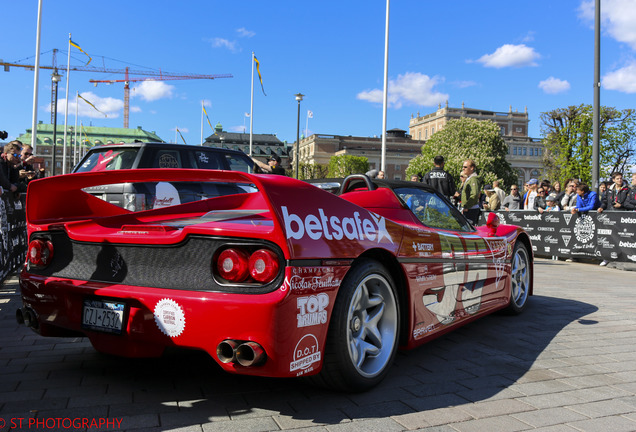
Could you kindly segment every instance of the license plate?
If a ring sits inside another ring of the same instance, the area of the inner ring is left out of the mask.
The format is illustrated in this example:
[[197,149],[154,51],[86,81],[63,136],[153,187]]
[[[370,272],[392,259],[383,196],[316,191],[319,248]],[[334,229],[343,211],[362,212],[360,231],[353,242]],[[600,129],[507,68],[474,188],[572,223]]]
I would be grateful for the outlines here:
[[123,318],[125,307],[124,303],[94,299],[84,299],[82,314],[82,327],[91,330],[110,333],[121,334],[123,325]]

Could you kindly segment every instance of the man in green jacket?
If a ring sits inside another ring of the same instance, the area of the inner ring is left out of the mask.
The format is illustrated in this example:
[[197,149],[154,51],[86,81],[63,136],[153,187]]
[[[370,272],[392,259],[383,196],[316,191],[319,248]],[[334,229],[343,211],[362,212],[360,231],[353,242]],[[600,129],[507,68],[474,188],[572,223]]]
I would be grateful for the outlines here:
[[462,164],[462,173],[466,175],[467,177],[462,190],[461,199],[461,203],[463,207],[463,214],[475,225],[477,225],[480,215],[479,200],[482,188],[483,188],[483,182],[476,172],[476,165],[474,161],[469,159]]

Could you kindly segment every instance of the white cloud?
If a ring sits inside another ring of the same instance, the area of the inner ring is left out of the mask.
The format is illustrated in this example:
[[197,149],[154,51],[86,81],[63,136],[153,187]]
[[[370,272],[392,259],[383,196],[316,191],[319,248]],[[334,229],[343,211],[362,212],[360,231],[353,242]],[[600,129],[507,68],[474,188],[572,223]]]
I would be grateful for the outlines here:
[[177,128],[179,132],[184,133],[188,133],[189,131],[189,129],[187,128],[182,128],[176,127],[175,129],[171,129],[176,132]]
[[[636,18],[636,2],[633,0],[603,0],[601,11],[601,29],[619,42],[627,43],[632,49],[636,50]],[[579,9],[579,13],[580,17],[587,21],[593,26],[595,13],[595,4],[594,0],[586,0],[581,2]]]
[[130,112],[137,113],[142,112],[142,109],[140,107],[136,106],[130,106],[129,108]]
[[[91,92],[83,92],[79,95],[95,106],[95,109],[86,102],[80,98],[69,102],[69,114],[75,115],[77,109],[78,117],[103,118],[117,118],[124,105],[123,100],[113,98],[109,97],[105,98],[100,97]],[[65,113],[66,99],[60,99],[58,102],[58,119],[60,112]],[[47,111],[50,112],[50,105],[47,105]]]
[[242,37],[247,37],[251,38],[251,37],[255,36],[255,32],[248,30],[243,27],[236,30],[238,34]]
[[540,88],[547,94],[555,94],[559,93],[564,92],[570,89],[570,82],[553,77],[549,77],[549,78],[540,82],[538,86]]
[[174,86],[164,83],[166,82],[155,80],[145,80],[133,88],[132,96],[141,98],[146,101],[154,101],[159,99],[172,97],[174,88]]
[[207,39],[208,42],[210,42],[213,48],[225,48],[233,52],[237,52],[240,51],[240,47],[239,49],[238,44],[236,41],[231,41],[227,39],[216,37],[218,38]]
[[[395,108],[399,108],[406,103],[410,103],[425,106],[434,106],[448,99],[448,94],[433,91],[433,87],[443,81],[443,78],[437,77],[430,78],[429,76],[420,73],[408,72],[403,75],[398,75],[397,80],[389,80],[388,95],[388,101],[391,106]],[[383,90],[379,89],[373,89],[359,92],[356,99],[364,100],[375,103],[383,103]]]
[[631,63],[624,67],[609,73],[604,76],[602,80],[602,87],[606,89],[619,91],[627,93],[636,93],[636,61],[632,61]]
[[535,60],[541,57],[534,49],[523,44],[518,45],[506,44],[494,50],[496,51],[491,54],[486,54],[477,60],[477,62],[481,63],[486,67],[500,68],[509,67],[514,67],[537,66]]

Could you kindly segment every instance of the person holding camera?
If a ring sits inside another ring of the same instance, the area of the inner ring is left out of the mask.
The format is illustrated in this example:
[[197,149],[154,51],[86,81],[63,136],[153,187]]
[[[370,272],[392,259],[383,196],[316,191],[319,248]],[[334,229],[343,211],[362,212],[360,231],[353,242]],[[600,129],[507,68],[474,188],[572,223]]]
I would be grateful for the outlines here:
[[22,147],[20,165],[18,165],[20,181],[22,183],[22,187],[19,186],[20,192],[26,192],[26,187],[31,180],[42,178],[44,177],[44,168],[37,169],[36,170],[32,164],[35,159],[32,146],[27,144]]

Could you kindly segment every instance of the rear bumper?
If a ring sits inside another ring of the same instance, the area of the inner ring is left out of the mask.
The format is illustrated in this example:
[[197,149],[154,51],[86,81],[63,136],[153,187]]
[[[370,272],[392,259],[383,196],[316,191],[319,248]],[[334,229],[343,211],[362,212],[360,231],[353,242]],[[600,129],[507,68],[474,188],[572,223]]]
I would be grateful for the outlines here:
[[[227,372],[265,376],[288,377],[319,372],[322,359],[320,353],[326,338],[328,319],[338,287],[333,287],[328,294],[330,307],[325,311],[326,321],[311,327],[301,327],[298,323],[298,297],[307,293],[293,290],[293,279],[296,271],[294,267],[286,269],[286,276],[280,288],[270,293],[258,294],[239,294],[163,289],[107,284],[39,276],[22,271],[20,283],[24,308],[34,311],[37,321],[37,331],[43,336],[86,336],[98,351],[125,357],[150,357],[160,355],[166,347],[182,347],[206,351]],[[86,298],[125,303],[122,334],[111,334],[82,327],[83,304]],[[227,339],[238,341],[252,341],[258,343],[266,353],[266,359],[258,365],[246,367],[234,362],[224,363],[217,354],[218,345]],[[297,354],[300,346],[303,351],[302,355]],[[310,353],[309,360],[302,361]]]

